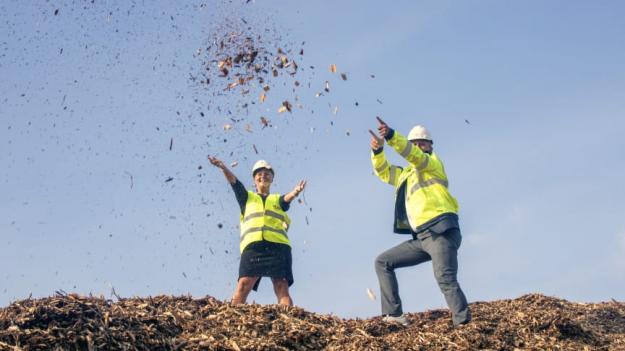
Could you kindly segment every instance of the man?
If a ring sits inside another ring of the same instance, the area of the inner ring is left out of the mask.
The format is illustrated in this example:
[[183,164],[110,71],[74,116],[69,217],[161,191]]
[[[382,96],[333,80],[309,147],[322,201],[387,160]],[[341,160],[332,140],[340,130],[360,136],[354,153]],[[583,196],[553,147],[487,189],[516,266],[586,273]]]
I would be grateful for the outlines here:
[[271,277],[278,304],[292,306],[293,302],[288,289],[293,283],[291,246],[287,234],[291,221],[287,214],[290,204],[305,188],[306,181],[300,181],[291,192],[284,195],[276,194],[270,194],[270,187],[274,178],[274,171],[272,166],[264,160],[257,161],[253,167],[252,174],[257,192],[247,191],[244,186],[228,168],[217,158],[209,156],[211,164],[222,170],[227,180],[231,185],[241,209],[240,222],[241,231],[240,238],[240,245],[241,257],[239,269],[239,278],[232,300],[232,304],[244,304],[251,290],[257,290],[261,277]]
[[[433,143],[431,135],[424,127],[417,125],[410,132],[407,139],[391,128],[378,116],[378,137],[371,131],[372,162],[375,173],[381,180],[395,187],[396,195],[394,233],[411,234],[412,238],[380,254],[375,261],[375,267],[380,286],[383,321],[408,325],[408,320],[403,314],[395,272],[396,268],[412,266],[431,260],[436,280],[452,313],[452,319],[455,326],[468,323],[471,317],[466,298],[457,281],[457,251],[461,242],[461,235],[458,223],[458,205],[456,199],[448,192],[448,182],[443,163],[433,151]],[[410,164],[404,168],[389,164],[384,155],[383,146],[385,141]]]

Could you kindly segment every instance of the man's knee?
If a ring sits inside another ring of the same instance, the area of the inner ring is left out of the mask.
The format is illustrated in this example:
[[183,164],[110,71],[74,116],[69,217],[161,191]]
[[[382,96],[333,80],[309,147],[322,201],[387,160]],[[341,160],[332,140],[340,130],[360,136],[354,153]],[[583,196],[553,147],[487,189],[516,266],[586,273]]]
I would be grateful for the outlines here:
[[454,270],[447,269],[443,270],[435,270],[434,274],[437,282],[442,291],[444,290],[456,288],[458,285],[456,273]]
[[389,264],[389,262],[387,258],[382,254],[379,254],[374,261],[374,264],[376,271],[386,271],[392,269]]

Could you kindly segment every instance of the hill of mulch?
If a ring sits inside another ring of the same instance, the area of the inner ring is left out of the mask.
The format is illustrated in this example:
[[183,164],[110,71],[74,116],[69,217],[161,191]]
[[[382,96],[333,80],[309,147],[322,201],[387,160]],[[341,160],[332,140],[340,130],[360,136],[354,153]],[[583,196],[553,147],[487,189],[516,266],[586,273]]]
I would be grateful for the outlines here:
[[575,303],[538,294],[525,295],[515,299],[490,302],[477,302],[470,304],[474,319],[469,325],[453,328],[447,309],[408,314],[411,325],[407,327],[383,323],[380,318],[346,320],[333,316],[312,313],[299,308],[274,305],[231,305],[210,297],[199,299],[166,296],[122,299],[116,302],[101,298],[62,294],[48,298],[17,301],[0,310],[0,350],[451,350],[516,350],[625,350],[625,303],[615,301],[604,303]]

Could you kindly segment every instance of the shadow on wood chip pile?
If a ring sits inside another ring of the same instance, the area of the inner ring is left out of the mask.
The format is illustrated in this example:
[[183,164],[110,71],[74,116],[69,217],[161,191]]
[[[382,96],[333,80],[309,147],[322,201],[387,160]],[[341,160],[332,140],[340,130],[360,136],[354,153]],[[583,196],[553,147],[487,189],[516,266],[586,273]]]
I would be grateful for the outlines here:
[[582,304],[536,294],[527,295],[511,300],[471,303],[474,320],[470,324],[454,329],[447,310],[435,310],[408,314],[411,325],[407,327],[385,324],[380,318],[345,320],[334,316],[315,314],[296,307],[289,308],[275,305],[253,305],[233,306],[210,297],[199,299],[165,296],[123,299],[117,302],[100,298],[61,294],[53,297],[18,301],[0,310],[0,350],[451,350],[513,350],[518,349],[541,350],[625,350],[625,303],[615,302]]

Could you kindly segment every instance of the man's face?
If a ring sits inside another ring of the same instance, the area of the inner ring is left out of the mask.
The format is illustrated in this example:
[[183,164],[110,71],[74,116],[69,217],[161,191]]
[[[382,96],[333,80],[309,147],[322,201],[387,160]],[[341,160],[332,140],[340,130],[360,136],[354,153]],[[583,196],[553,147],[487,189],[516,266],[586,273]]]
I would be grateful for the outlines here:
[[433,150],[432,146],[432,142],[428,140],[418,139],[414,140],[409,141],[414,145],[418,146],[422,151],[426,153],[431,154]]
[[273,180],[273,174],[270,170],[266,169],[263,168],[256,172],[254,176],[254,181],[257,187],[258,187],[262,185],[266,186],[271,184]]

